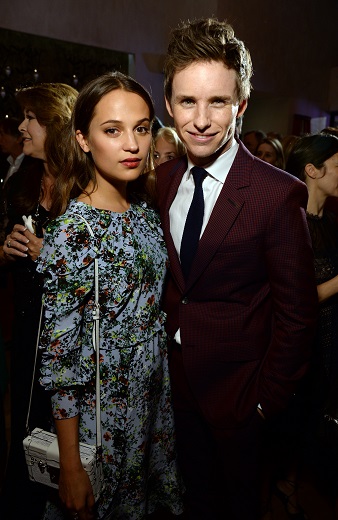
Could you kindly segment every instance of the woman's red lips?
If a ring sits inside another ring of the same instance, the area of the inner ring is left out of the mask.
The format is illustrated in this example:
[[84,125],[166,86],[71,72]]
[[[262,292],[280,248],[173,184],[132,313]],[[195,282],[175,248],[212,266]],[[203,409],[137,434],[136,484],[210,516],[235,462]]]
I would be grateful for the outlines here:
[[128,158],[130,159],[126,159],[120,162],[123,164],[124,164],[129,167],[137,167],[140,163],[141,159],[135,158]]

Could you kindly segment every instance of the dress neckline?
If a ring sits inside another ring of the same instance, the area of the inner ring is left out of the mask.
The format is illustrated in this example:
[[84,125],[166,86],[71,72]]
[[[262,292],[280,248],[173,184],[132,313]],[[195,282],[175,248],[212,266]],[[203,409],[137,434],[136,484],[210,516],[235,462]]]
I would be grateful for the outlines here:
[[307,211],[306,212],[306,216],[314,220],[318,220],[316,221],[322,220],[322,219],[324,215],[324,212],[322,216],[317,215],[319,214],[314,214]]
[[133,203],[130,203],[129,208],[126,210],[122,212],[118,212],[102,208],[98,208],[98,207],[92,205],[80,200],[74,199],[75,203],[84,205],[84,206],[90,210],[94,210],[100,212],[104,212],[108,214],[115,215],[124,215],[129,213],[133,208]]

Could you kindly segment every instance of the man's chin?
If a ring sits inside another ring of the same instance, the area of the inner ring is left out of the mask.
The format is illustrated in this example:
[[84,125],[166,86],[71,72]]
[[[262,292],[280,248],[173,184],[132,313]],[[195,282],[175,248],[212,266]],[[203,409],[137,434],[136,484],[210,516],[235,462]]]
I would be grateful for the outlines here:
[[203,150],[203,147],[199,147],[196,151],[196,149],[192,150],[188,150],[188,155],[190,159],[195,165],[202,166],[206,166],[213,163],[220,156],[228,150],[231,146],[233,141],[233,136],[224,143],[219,147],[215,150],[206,150],[208,149]]

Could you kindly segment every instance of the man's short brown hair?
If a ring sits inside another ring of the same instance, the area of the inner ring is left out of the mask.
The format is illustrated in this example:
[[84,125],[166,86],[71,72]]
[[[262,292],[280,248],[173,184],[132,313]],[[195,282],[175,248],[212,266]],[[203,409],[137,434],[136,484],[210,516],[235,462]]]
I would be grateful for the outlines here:
[[243,42],[235,37],[233,28],[227,22],[221,22],[214,18],[204,18],[199,20],[183,22],[179,27],[172,31],[164,66],[164,89],[166,99],[170,102],[172,94],[172,84],[175,73],[180,71],[195,62],[208,61],[206,62],[215,61],[223,62],[227,68],[235,70],[237,78],[237,93],[239,102],[249,98],[251,88],[252,64],[250,54]]

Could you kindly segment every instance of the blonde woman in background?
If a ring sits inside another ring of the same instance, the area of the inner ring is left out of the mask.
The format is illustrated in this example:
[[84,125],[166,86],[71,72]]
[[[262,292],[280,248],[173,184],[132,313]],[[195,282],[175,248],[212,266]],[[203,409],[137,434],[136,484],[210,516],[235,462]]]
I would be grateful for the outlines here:
[[281,142],[277,139],[273,138],[267,138],[269,137],[263,139],[261,143],[258,146],[255,155],[262,160],[280,169],[285,169],[285,163],[283,150]]
[[158,131],[155,137],[154,142],[154,150],[153,155],[155,167],[165,162],[181,156],[185,154],[186,150],[185,146],[180,139],[175,129],[171,127],[161,127]]

